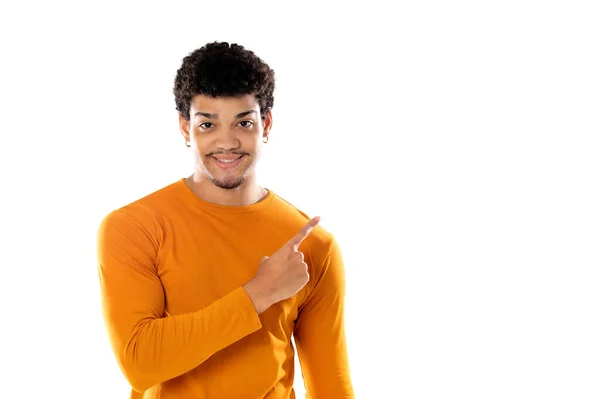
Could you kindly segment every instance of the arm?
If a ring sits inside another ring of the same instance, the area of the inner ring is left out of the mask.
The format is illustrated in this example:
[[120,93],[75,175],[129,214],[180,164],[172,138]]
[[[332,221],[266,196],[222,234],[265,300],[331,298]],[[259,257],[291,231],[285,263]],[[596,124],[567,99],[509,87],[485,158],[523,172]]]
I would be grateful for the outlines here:
[[216,352],[232,344],[262,327],[259,317],[251,300],[241,286],[203,309],[191,313],[168,317],[164,315],[164,294],[162,285],[157,273],[158,235],[122,210],[111,213],[105,218],[100,226],[98,237],[98,254],[100,283],[104,316],[111,344],[121,370],[134,390],[141,392],[157,384],[186,373],[196,367]]
[[343,261],[340,249],[334,238],[331,244],[329,252],[325,260],[320,276],[316,276],[315,286],[300,309],[294,334],[307,393],[307,398],[316,399],[354,399],[353,387],[351,383],[344,328],[344,309],[345,281]]

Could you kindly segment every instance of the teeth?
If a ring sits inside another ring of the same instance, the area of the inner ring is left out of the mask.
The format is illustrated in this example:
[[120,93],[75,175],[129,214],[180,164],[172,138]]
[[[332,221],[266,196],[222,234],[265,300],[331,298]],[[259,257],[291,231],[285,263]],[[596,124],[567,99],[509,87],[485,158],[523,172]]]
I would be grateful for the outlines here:
[[218,159],[220,163],[221,162],[226,163],[230,163],[235,161],[238,159],[230,160],[226,160]]

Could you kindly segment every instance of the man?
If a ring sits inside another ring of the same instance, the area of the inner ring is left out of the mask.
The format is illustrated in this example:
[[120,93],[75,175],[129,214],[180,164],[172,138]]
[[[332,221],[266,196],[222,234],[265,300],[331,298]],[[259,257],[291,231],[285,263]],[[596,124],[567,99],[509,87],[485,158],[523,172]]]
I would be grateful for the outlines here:
[[174,91],[181,133],[195,160],[193,174],[108,214],[101,223],[98,238],[99,271],[104,313],[111,344],[120,368],[132,387],[131,398],[180,399],[294,398],[294,349],[290,340],[294,335],[308,397],[316,399],[354,398],[349,371],[344,329],[344,270],[340,249],[333,236],[318,224],[319,218],[310,218],[271,191],[258,185],[255,167],[271,131],[274,83],[274,71],[252,52],[239,45],[215,42],[208,44],[185,57],[175,79]]

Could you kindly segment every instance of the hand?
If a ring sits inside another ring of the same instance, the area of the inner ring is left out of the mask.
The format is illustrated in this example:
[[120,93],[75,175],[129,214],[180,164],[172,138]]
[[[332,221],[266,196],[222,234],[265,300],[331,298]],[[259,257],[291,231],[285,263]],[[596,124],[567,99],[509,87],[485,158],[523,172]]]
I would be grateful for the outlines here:
[[261,259],[259,267],[253,279],[243,287],[253,302],[258,313],[262,313],[273,304],[291,297],[303,288],[309,281],[308,267],[304,260],[304,254],[298,251],[299,246],[317,225],[321,218],[317,216],[304,225],[295,236],[270,257],[266,256]]

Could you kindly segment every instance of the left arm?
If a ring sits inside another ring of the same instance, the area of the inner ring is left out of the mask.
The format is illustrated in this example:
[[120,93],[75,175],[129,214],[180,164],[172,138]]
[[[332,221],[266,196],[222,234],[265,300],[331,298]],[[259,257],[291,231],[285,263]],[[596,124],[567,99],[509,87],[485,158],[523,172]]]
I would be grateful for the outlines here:
[[342,254],[337,242],[334,238],[330,244],[328,253],[318,276],[310,276],[316,280],[314,287],[300,308],[294,335],[306,388],[307,398],[314,399],[354,399],[354,394],[350,376],[344,326],[345,275]]

